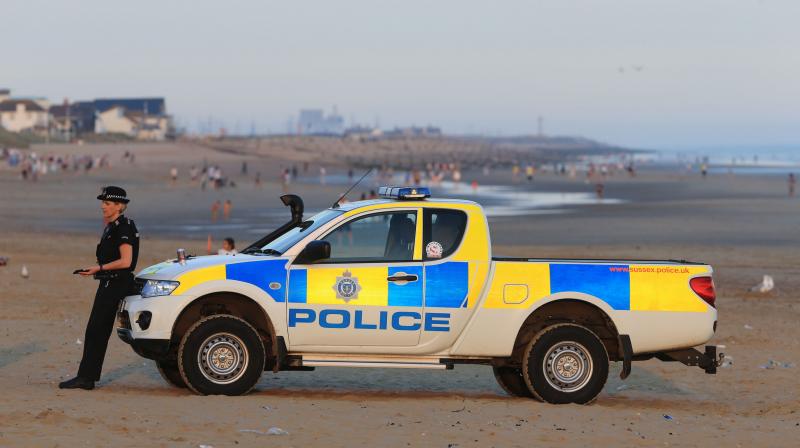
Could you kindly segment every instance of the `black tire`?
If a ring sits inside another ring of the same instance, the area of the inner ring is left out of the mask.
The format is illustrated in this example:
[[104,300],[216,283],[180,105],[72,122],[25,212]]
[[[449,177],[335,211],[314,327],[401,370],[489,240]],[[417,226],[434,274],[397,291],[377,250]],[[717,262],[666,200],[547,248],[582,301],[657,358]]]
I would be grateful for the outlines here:
[[164,380],[171,385],[178,388],[188,388],[181,375],[177,364],[175,361],[157,360],[155,362],[159,373]]
[[500,367],[494,366],[493,369],[494,375],[498,383],[505,392],[514,397],[533,398],[533,395],[527,385],[523,377],[521,368],[504,366]]
[[592,402],[602,390],[608,377],[609,363],[607,352],[601,340],[592,332],[586,328],[575,324],[557,324],[543,330],[527,345],[523,360],[523,376],[527,385],[535,397],[552,404],[564,404],[569,403],[586,404]]
[[182,338],[178,353],[178,365],[180,373],[187,387],[197,394],[206,395],[244,395],[255,386],[264,370],[265,354],[263,343],[257,331],[248,323],[242,319],[231,315],[213,315],[204,318],[193,325]]

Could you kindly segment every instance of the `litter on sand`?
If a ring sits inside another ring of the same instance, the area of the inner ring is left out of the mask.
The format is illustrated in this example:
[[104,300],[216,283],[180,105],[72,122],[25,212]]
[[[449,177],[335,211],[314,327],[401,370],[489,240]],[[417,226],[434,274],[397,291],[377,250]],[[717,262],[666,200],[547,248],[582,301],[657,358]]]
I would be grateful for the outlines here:
[[722,368],[729,368],[733,366],[733,362],[734,360],[733,356],[725,355],[722,362],[720,366]]
[[773,360],[769,360],[767,364],[761,365],[758,368],[771,370],[777,368],[792,368],[796,365],[795,364],[790,362],[781,362]]
[[748,324],[744,324],[743,328],[747,330],[751,330],[755,327],[752,327],[752,326]]
[[83,342],[79,339],[77,339],[76,342],[77,345],[81,345],[82,343]]
[[773,278],[769,275],[764,275],[762,281],[758,284],[754,286],[749,289],[750,292],[766,293],[771,291],[774,287],[774,282]]
[[29,278],[29,273],[28,269],[26,265],[23,265],[21,271],[21,276],[26,279]]
[[7,257],[0,257],[0,266],[5,266],[8,264],[9,258]]
[[665,414],[664,413],[663,418],[666,420],[674,420],[674,419],[671,415]]
[[266,432],[264,431],[252,429],[240,429],[239,432],[244,433],[251,433],[261,435],[287,435],[290,433],[278,427],[270,427]]

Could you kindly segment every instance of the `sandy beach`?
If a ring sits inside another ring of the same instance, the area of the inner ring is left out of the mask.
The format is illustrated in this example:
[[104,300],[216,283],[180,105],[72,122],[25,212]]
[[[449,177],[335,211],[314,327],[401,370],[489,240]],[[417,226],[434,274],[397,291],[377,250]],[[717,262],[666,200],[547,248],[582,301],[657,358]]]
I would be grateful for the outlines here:
[[[205,253],[207,235],[212,235],[216,249],[221,238],[233,234],[243,245],[286,219],[286,211],[279,204],[281,170],[303,162],[250,151],[230,152],[188,142],[158,145],[56,145],[32,148],[42,154],[109,154],[112,167],[84,173],[55,173],[24,183],[15,169],[0,168],[0,257],[9,257],[9,265],[0,267],[0,378],[5,390],[0,406],[0,446],[359,446],[638,446],[783,446],[800,436],[800,292],[800,198],[788,199],[783,176],[714,176],[704,179],[693,173],[642,170],[635,179],[618,174],[606,181],[605,197],[620,201],[551,207],[558,212],[490,218],[494,254],[539,257],[677,258],[707,262],[714,266],[720,327],[711,343],[725,345],[731,362],[711,376],[698,369],[653,360],[634,364],[631,376],[622,382],[615,365],[603,393],[593,405],[556,406],[505,396],[486,366],[458,366],[452,371],[318,368],[315,372],[266,372],[253,393],[242,397],[195,396],[165,384],[151,361],[139,357],[113,334],[99,387],[92,392],[59,390],[56,383],[75,374],[96,282],[71,275],[73,269],[93,263],[94,249],[101,225],[96,195],[104,184],[124,185],[133,199],[129,212],[143,232],[139,268],[173,257],[178,246],[192,253]],[[497,169],[489,174],[465,171],[464,182],[514,187],[518,192],[593,193],[593,185],[553,174],[539,174],[532,183],[510,183],[508,173]],[[344,189],[340,184],[290,183],[289,191],[303,196],[308,211],[327,208]],[[188,170],[205,162],[221,166],[238,187],[203,191],[188,179]],[[227,199],[234,203],[230,221],[209,222],[212,201]],[[328,166],[331,175],[347,170],[329,159],[310,157],[309,178],[316,177],[320,166]],[[774,277],[776,289],[765,295],[747,292],[766,274]],[[134,165],[120,162],[125,150],[136,152]],[[179,168],[179,180],[171,186],[169,168]],[[289,432],[284,435],[262,435],[274,426]],[[254,173],[262,172],[263,185],[254,185]],[[23,264],[30,271],[30,279],[19,276]],[[248,175],[241,174],[241,164],[247,161]]]

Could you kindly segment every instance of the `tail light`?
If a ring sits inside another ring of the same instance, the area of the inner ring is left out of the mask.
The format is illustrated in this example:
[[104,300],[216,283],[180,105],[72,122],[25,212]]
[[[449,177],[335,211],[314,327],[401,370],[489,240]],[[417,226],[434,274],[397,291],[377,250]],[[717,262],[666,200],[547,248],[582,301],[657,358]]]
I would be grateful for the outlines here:
[[689,283],[692,290],[700,297],[711,306],[715,308],[715,300],[716,298],[713,280],[709,275],[704,277],[698,277],[691,279]]

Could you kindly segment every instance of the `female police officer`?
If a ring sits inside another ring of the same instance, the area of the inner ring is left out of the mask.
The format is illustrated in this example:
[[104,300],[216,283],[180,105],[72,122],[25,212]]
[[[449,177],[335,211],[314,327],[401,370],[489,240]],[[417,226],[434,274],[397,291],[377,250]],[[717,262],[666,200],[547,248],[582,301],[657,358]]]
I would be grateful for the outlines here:
[[123,188],[114,186],[104,187],[97,199],[102,201],[101,208],[105,227],[96,251],[97,265],[78,271],[80,275],[88,276],[92,275],[100,281],[86,330],[83,355],[77,377],[60,383],[59,387],[65,389],[79,388],[89,390],[93,389],[95,381],[99,380],[108,341],[114,325],[117,310],[120,300],[128,295],[133,286],[133,273],[137,262],[139,246],[139,237],[134,221],[122,215],[129,201]]

